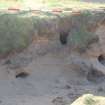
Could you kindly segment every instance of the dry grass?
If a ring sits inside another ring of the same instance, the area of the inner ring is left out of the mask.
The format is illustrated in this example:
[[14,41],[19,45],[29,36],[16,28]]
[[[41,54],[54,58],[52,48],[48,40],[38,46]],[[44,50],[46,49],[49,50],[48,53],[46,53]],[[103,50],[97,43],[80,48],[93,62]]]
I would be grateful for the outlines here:
[[81,2],[77,0],[76,1],[68,0],[59,0],[61,1],[57,0],[26,0],[28,1],[24,0],[18,0],[20,1],[16,0],[18,1],[9,0],[11,1],[1,0],[0,3],[0,8],[17,7],[15,8],[19,7],[17,8],[36,8],[34,9],[39,8],[47,8],[48,9],[57,7],[58,8],[66,8],[81,9],[91,9],[100,8],[101,6],[101,8],[105,7],[105,4],[97,3],[91,3]]

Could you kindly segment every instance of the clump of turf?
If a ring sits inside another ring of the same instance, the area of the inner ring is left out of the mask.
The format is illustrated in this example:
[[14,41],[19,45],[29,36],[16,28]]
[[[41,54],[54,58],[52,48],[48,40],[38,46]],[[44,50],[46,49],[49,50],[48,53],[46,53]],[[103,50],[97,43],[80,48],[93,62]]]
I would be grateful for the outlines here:
[[33,26],[32,19],[28,17],[24,17],[14,14],[0,14],[0,54],[5,54],[13,50],[23,49],[23,48],[27,47],[27,45],[31,42],[32,36],[31,36],[33,33]]
[[[72,45],[79,49],[80,53],[81,52],[87,51],[86,50],[89,46],[91,44],[98,41],[98,37],[93,33],[95,32],[89,31],[91,30],[87,29],[91,27],[92,28],[96,26],[97,20],[95,20],[95,14],[90,13],[92,12],[86,11],[81,12],[79,15],[75,16],[72,16],[72,31],[71,29],[70,34],[68,40],[71,44],[74,44]],[[91,25],[92,23],[93,27]]]

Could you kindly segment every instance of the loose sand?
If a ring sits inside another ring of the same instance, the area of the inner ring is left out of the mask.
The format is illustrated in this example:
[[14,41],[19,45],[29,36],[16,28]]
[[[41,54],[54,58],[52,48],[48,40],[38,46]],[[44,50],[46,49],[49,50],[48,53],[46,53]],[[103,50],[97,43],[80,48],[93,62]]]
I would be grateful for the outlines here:
[[[92,82],[89,82],[86,78],[86,76],[83,70],[77,67],[78,68],[72,68],[71,63],[72,60],[70,54],[70,50],[68,46],[64,46],[62,45],[58,42],[59,46],[47,44],[39,44],[32,43],[34,44],[30,45],[28,49],[21,53],[22,54],[12,56],[7,59],[16,59],[13,61],[18,61],[18,66],[14,66],[16,62],[12,62],[10,65],[7,61],[6,63],[7,60],[2,60],[0,63],[0,105],[66,105],[72,103],[75,99],[83,94],[88,93],[92,93],[96,95],[104,95],[105,90],[105,86],[104,81],[96,83]],[[23,69],[29,72],[31,74],[25,78],[15,78],[15,74],[17,69]],[[25,62],[24,66],[23,67],[23,62]],[[75,59],[79,59],[77,58],[75,57]]]

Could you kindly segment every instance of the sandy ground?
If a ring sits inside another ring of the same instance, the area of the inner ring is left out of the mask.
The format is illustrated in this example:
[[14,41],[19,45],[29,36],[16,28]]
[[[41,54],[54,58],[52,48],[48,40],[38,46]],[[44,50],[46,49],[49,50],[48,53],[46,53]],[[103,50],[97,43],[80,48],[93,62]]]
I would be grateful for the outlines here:
[[[14,61],[11,63],[7,63],[7,59],[0,62],[0,105],[67,105],[73,102],[75,99],[83,94],[88,93],[92,93],[96,95],[105,95],[105,86],[104,81],[103,81],[96,83],[87,80],[83,70],[81,69],[76,68],[74,69],[70,66],[71,60],[70,54],[70,50],[68,46],[65,46],[61,45],[58,41],[59,46],[47,44],[37,44],[33,43],[28,49],[18,55],[15,55],[8,58]],[[25,78],[15,78],[15,74],[14,72],[18,69],[23,69],[30,72],[29,76]]]

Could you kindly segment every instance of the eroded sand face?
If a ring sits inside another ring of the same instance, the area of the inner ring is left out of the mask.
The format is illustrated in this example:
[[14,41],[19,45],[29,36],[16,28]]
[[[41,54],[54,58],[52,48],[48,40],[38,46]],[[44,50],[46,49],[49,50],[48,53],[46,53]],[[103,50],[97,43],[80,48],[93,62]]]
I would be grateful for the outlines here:
[[[87,76],[89,71],[91,71],[91,65],[90,58],[95,59],[103,52],[104,52],[104,40],[101,40],[101,43],[95,46],[93,45],[92,49],[89,49],[85,54],[81,55],[80,54],[75,52],[75,53],[71,51],[71,49],[69,45],[61,45],[60,41],[55,41],[49,42],[49,40],[42,38],[41,40],[35,41],[26,49],[22,52],[20,54],[16,54],[12,55],[5,59],[0,61],[0,104],[3,105],[66,105],[72,103],[75,99],[83,94],[92,93],[90,94],[100,95],[104,95],[105,89],[105,78],[98,77],[100,76],[98,75],[93,73],[92,77]],[[95,32],[99,35],[104,35],[104,29],[105,27],[101,27]],[[19,76],[21,77],[16,78],[17,73],[18,74],[22,72],[26,72],[28,75],[25,77]],[[99,50],[100,44],[102,44],[101,48]],[[103,39],[103,36],[99,38]]]
[[[89,68],[85,67],[85,65],[82,69],[81,66],[75,65],[81,63],[82,59],[83,58],[77,55],[79,54],[70,55],[70,50],[69,46],[64,46],[59,43],[61,42],[56,42],[58,43],[57,47],[55,44],[48,44],[48,41],[44,41],[43,43],[34,43],[27,49],[23,52],[17,56],[17,55],[12,56],[14,57],[7,58],[9,59],[13,59],[13,61],[11,62],[8,62],[4,60],[0,62],[0,101],[1,105],[36,105],[34,104],[41,105],[65,105],[72,102],[72,101],[83,94],[87,93],[91,93],[99,95],[104,95],[105,87],[104,81],[102,82],[98,82],[98,84],[87,80],[86,73]],[[29,74],[27,77],[23,78],[15,78],[16,74],[17,73],[21,71],[22,70],[28,72]],[[73,63],[74,60],[75,64],[74,66]],[[15,60],[19,62],[12,62],[15,61]]]

